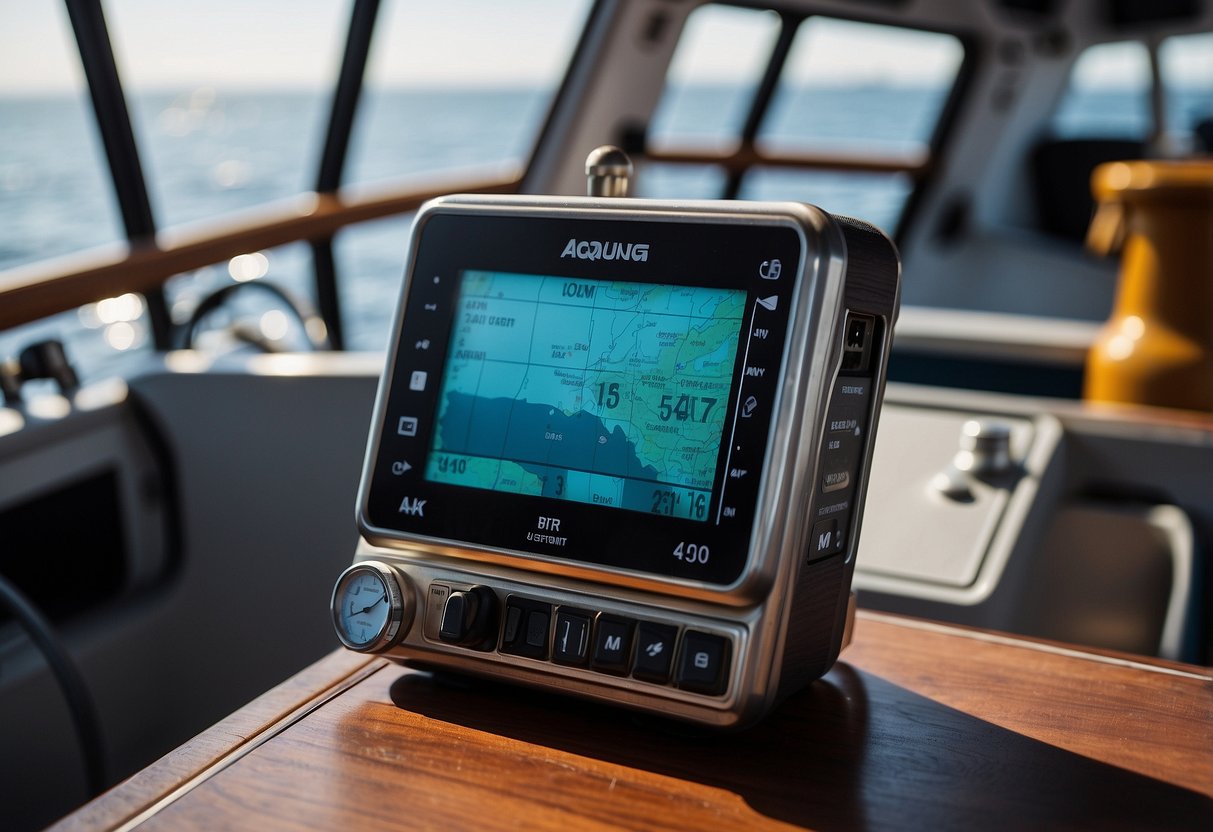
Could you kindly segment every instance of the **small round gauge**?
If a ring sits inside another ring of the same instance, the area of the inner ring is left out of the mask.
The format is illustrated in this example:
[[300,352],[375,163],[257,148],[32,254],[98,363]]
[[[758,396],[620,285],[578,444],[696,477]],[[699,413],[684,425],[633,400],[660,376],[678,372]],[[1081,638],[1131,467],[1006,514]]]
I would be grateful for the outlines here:
[[362,652],[376,652],[392,646],[401,634],[407,600],[393,570],[384,564],[373,561],[365,561],[347,568],[339,578],[334,589],[331,604],[334,624],[338,638],[348,648]]

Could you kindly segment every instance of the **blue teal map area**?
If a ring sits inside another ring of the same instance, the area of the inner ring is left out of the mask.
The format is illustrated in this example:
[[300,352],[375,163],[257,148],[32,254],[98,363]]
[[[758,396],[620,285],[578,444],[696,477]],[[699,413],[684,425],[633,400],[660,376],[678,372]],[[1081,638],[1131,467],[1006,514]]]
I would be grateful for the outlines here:
[[465,270],[461,283],[432,446],[425,473],[428,480],[476,488],[533,495],[699,520],[707,519],[746,299],[745,291],[589,280]]

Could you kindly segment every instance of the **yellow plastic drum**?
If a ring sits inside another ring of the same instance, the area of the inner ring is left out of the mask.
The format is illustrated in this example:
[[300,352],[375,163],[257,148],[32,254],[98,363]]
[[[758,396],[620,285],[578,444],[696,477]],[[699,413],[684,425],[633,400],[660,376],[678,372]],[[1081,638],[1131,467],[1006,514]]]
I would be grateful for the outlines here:
[[1088,354],[1084,395],[1088,400],[1134,403],[1213,412],[1213,161],[1135,161],[1103,164],[1092,173],[1092,188],[1098,207],[1088,235],[1088,247],[1105,256],[1120,251],[1122,260],[1114,311]]

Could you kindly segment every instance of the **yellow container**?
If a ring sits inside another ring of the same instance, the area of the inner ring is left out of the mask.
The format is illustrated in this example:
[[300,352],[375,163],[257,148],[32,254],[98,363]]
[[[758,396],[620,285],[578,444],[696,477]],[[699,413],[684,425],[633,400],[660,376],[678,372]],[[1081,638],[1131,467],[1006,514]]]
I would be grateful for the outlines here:
[[1213,161],[1134,161],[1103,164],[1092,173],[1092,188],[1098,207],[1086,240],[1089,248],[1103,255],[1121,252],[1122,260],[1113,314],[1093,345],[1087,359],[1084,396],[1087,400],[1133,403],[1213,412]]

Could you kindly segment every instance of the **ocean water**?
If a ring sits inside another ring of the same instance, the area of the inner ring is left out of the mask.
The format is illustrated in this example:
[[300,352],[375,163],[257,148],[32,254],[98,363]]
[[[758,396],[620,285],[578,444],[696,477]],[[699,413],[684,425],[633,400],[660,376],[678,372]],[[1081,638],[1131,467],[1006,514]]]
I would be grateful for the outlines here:
[[[156,222],[162,228],[208,220],[311,189],[327,119],[328,95],[319,92],[227,93],[200,90],[179,94],[134,94],[129,101]],[[83,97],[0,98],[0,270],[121,240],[122,230],[87,102]],[[549,89],[407,91],[369,89],[364,96],[344,178],[351,185],[471,166],[518,164],[526,158],[549,103]],[[941,89],[840,88],[786,89],[777,95],[758,139],[774,149],[912,154],[924,148],[944,100]],[[335,242],[348,347],[382,349],[403,266],[409,217],[378,221],[342,231]],[[146,316],[137,297],[122,302],[90,306],[0,334],[0,358],[41,337],[60,337],[86,379],[121,372],[129,357],[148,347]],[[911,185],[901,176],[755,170],[743,182],[743,198],[801,199],[893,229]],[[725,146],[739,129],[749,91],[736,87],[690,87],[669,90],[649,130],[655,145]],[[307,301],[311,297],[310,251],[300,242],[173,278],[166,288],[175,320],[184,320],[203,296],[241,275],[270,280]],[[1148,110],[1140,95],[1100,93],[1066,100],[1054,123],[1058,132],[1141,136],[1148,122]],[[638,192],[644,196],[709,197],[719,195],[724,175],[718,170],[651,165],[638,170]],[[287,347],[303,344],[294,323],[272,315],[260,293],[251,292],[213,322],[219,327],[240,316],[282,335]],[[1213,100],[1192,92],[1172,109],[1180,113],[1213,114]]]
[[[132,95],[129,104],[157,227],[166,228],[204,221],[286,198],[313,187],[329,108],[327,92],[223,93],[201,90],[188,93]],[[0,270],[123,240],[123,232],[104,158],[86,100],[79,96],[0,99]],[[517,163],[526,157],[548,103],[547,90],[366,91],[345,172],[345,183],[356,185],[411,175],[474,166]],[[403,269],[408,217],[348,229],[336,241],[350,346],[360,349],[382,349],[391,305]],[[122,372],[122,365],[149,342],[146,317],[137,298],[107,309],[91,306],[0,334],[0,359],[41,338],[60,337],[83,376],[92,377]],[[310,250],[300,243],[266,251],[262,276],[308,302],[312,296]],[[222,262],[172,279],[166,287],[175,320],[185,320],[202,297],[233,280],[231,265]],[[230,317],[260,315],[269,309],[264,296],[252,291],[236,300],[233,316],[216,315],[218,326]],[[291,321],[285,345],[302,346],[304,340]]]

